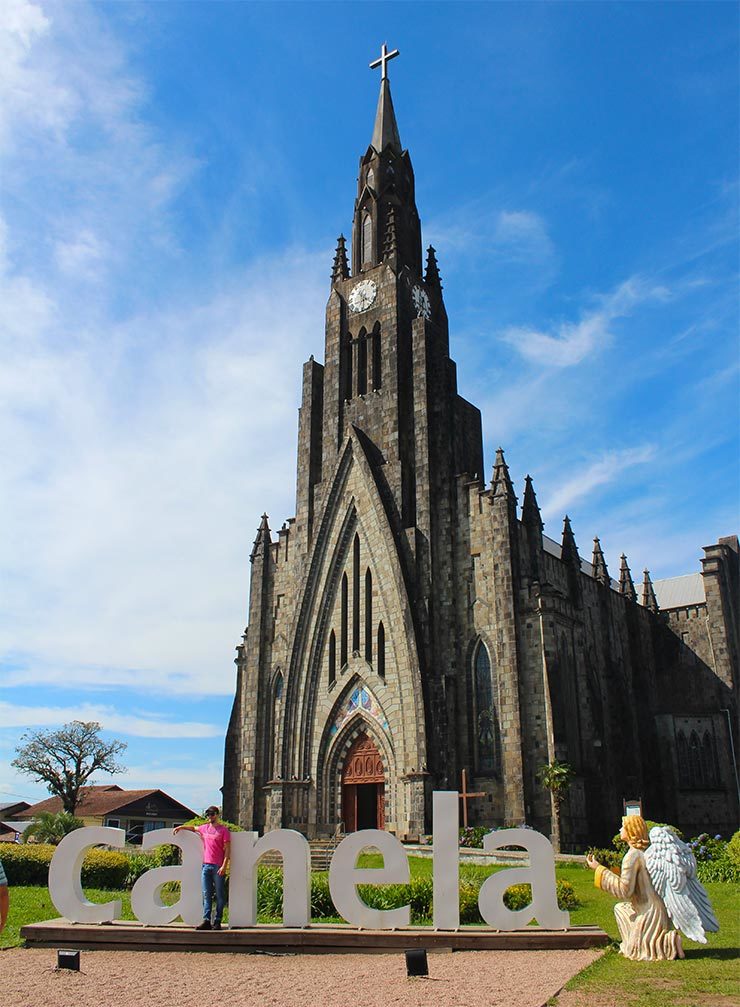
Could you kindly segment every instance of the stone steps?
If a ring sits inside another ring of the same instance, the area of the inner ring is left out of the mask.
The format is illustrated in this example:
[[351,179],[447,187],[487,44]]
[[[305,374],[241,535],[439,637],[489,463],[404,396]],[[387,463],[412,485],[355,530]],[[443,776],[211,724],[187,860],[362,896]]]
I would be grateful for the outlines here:
[[[345,837],[342,833],[329,839],[318,839],[310,841],[311,861],[311,871],[328,871],[332,856],[339,842]],[[260,866],[282,866],[282,858],[280,854],[274,851],[268,851],[260,860]]]

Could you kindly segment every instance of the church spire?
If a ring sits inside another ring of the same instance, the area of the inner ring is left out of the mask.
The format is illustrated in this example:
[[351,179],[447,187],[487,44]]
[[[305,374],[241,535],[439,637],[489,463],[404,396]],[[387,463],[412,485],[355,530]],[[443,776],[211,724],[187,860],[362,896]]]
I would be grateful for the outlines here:
[[492,498],[506,498],[516,506],[516,497],[514,490],[507,463],[506,463],[503,450],[500,446],[496,452],[492,480]]
[[381,66],[381,82],[380,91],[371,143],[376,152],[380,153],[389,145],[397,154],[401,154],[402,150],[399,133],[392,101],[387,71],[387,63],[400,54],[398,49],[388,52],[385,41],[382,45],[380,58],[370,63],[371,70]]
[[654,589],[650,576],[649,570],[646,568],[644,571],[644,576],[642,592],[642,602],[643,606],[652,612],[657,614],[659,609]]
[[380,154],[388,146],[398,154],[402,153],[402,148],[388,79],[384,78],[381,82],[380,92],[371,142],[371,146]]
[[349,277],[349,270],[346,247],[346,240],[343,234],[339,235],[332,270],[332,282],[336,283]]
[[593,575],[594,579],[605,586],[609,587],[611,582],[602,548],[598,537],[594,537],[594,541],[592,559]]
[[250,558],[253,562],[258,555],[266,555],[268,549],[271,543],[271,534],[268,521],[268,515],[263,513],[256,537],[254,541],[253,547]]
[[382,68],[380,91],[370,146],[361,157],[353,222],[351,263],[353,277],[357,277],[385,262],[396,274],[404,267],[409,269],[412,277],[421,280],[423,270],[420,221],[415,204],[415,189],[414,176],[409,153],[402,148],[387,75],[387,62],[398,55],[398,51],[389,52],[384,42],[381,54],[370,66]]
[[533,528],[540,536],[544,526],[541,518],[541,514],[536,497],[531,477],[528,474],[525,479],[525,488],[523,497],[522,512],[522,523],[529,528]]
[[429,286],[435,287],[441,290],[442,286],[434,247],[430,245],[427,251],[427,261],[424,279]]
[[573,564],[580,570],[580,559],[574,535],[568,514],[564,518],[561,546],[561,559],[565,562]]
[[633,602],[637,602],[637,596],[630,570],[627,562],[626,555],[623,553],[620,558],[619,592]]

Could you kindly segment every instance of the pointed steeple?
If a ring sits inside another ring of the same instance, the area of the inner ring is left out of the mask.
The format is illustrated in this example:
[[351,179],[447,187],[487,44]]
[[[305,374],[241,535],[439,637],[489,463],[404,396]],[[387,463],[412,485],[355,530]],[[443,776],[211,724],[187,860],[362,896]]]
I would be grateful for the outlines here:
[[646,568],[644,571],[644,576],[642,590],[642,603],[644,607],[657,614],[659,609],[654,589],[650,576],[649,570]]
[[544,527],[541,517],[541,513],[538,504],[531,477],[528,474],[525,479],[525,488],[523,497],[522,512],[522,523],[527,527],[532,528],[541,533]]
[[506,498],[512,501],[516,505],[516,497],[506,461],[505,461],[503,449],[499,448],[496,452],[492,480],[492,496],[494,499],[499,498]]
[[391,95],[389,80],[385,76],[381,81],[380,91],[371,143],[372,147],[380,154],[388,146],[398,154],[402,153],[402,148]]
[[620,558],[619,592],[633,602],[637,602],[637,596],[630,570],[627,562],[626,555],[623,553]]
[[441,290],[442,286],[437,262],[435,249],[430,245],[427,251],[427,258],[426,269],[424,278],[427,285],[435,287]]
[[580,558],[568,514],[564,518],[561,547],[561,559],[565,562],[571,563],[580,569]]
[[262,516],[251,554],[250,560],[254,561],[255,557],[259,555],[266,555],[268,549],[271,543],[271,534],[268,521],[268,517],[265,512]]
[[592,558],[593,576],[596,581],[607,587],[610,587],[611,582],[606,563],[599,538],[595,536],[594,542]]
[[332,270],[332,284],[349,277],[349,270],[346,246],[346,240],[343,234],[339,235]]

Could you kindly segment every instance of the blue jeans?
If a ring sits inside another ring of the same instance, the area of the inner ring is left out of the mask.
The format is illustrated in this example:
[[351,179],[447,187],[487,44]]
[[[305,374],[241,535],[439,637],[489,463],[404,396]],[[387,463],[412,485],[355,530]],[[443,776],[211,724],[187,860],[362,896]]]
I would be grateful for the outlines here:
[[218,874],[219,865],[203,863],[202,871],[203,919],[210,921],[215,886],[216,908],[214,923],[221,923],[225,904],[225,876]]

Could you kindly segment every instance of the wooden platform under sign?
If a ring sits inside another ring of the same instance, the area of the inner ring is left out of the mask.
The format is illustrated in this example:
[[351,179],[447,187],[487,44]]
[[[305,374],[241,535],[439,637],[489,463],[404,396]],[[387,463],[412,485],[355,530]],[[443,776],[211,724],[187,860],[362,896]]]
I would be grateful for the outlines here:
[[275,925],[220,931],[198,931],[179,923],[163,927],[145,926],[137,922],[121,921],[103,925],[73,924],[63,918],[26,925],[20,929],[28,947],[47,947],[91,950],[189,951],[242,953],[381,953],[413,948],[424,948],[428,950],[549,950],[603,947],[609,943],[609,936],[597,927],[580,926],[562,930],[549,930],[535,926],[516,931],[504,932],[482,927],[466,926],[457,931],[437,931],[430,927],[415,927],[398,930],[365,930],[341,924],[317,924],[304,929],[293,929]]

